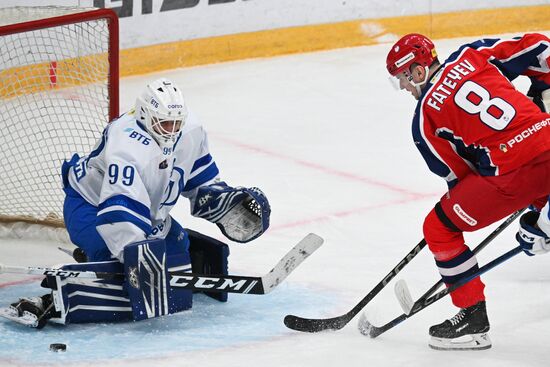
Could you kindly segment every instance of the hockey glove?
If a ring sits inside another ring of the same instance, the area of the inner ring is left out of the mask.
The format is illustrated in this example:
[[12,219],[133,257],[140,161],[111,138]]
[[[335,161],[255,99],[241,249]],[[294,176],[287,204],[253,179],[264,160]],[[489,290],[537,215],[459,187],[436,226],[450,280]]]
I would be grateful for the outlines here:
[[255,187],[251,188],[238,187],[232,188],[222,182],[217,184],[199,188],[196,198],[192,214],[197,217],[203,218],[217,225],[225,236],[233,241],[243,243],[248,242],[258,237],[268,229],[271,209],[267,198],[261,190]]
[[515,236],[523,250],[527,255],[532,256],[546,253],[550,251],[550,239],[547,234],[542,231],[536,224],[539,217],[540,213],[534,211],[530,211],[522,215],[520,219],[520,227],[518,232]]
[[543,91],[539,91],[532,87],[531,87],[527,95],[531,98],[534,103],[544,112],[550,113],[550,89],[545,90]]

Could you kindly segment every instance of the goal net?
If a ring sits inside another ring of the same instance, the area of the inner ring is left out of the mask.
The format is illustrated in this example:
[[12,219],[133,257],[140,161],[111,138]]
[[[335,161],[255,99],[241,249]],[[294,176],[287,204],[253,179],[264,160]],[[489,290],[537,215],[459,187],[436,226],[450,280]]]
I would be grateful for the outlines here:
[[[71,158],[72,153],[87,154],[93,146],[107,123],[118,115],[118,22],[115,12],[107,9],[89,9],[62,7],[13,7],[0,9],[0,129],[0,222],[4,223],[0,231],[0,236],[31,237],[37,224],[57,228],[63,228],[62,206],[64,197],[60,172],[62,162]],[[43,236],[44,232],[38,231],[38,235]]]

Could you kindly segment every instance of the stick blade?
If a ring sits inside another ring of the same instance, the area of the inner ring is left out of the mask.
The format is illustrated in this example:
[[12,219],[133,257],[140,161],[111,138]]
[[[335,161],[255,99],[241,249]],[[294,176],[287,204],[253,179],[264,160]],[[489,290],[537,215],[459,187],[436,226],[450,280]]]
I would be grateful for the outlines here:
[[265,294],[270,292],[286,279],[287,276],[298,267],[301,263],[321,246],[324,241],[321,237],[313,233],[307,235],[286,254],[269,273],[262,277],[262,282]]
[[403,278],[402,280],[397,281],[394,288],[395,295],[401,306],[401,307],[406,315],[409,315],[413,307],[414,303],[410,291],[406,282]]
[[315,319],[303,318],[298,316],[292,315],[287,315],[284,319],[284,324],[289,328],[297,331],[314,333],[327,330],[338,330],[342,328],[346,325],[349,320],[345,317],[336,317],[328,319]]
[[365,313],[363,312],[360,317],[357,325],[359,332],[363,335],[368,336],[372,338],[371,333],[374,326],[369,322],[367,318]]

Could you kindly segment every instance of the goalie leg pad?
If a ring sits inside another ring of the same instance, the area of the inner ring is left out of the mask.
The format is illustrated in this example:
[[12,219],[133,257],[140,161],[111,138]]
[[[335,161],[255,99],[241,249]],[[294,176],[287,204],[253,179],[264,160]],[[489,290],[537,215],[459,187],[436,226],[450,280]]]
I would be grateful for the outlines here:
[[157,239],[158,240],[143,241],[128,245],[124,249],[124,266],[127,279],[127,287],[132,307],[133,316],[136,321],[164,315],[170,314],[191,308],[192,304],[192,296],[185,297],[186,293],[176,292],[170,287],[167,266],[166,245],[165,240]]
[[[124,281],[112,279],[106,280],[100,279],[91,281],[87,285],[71,283],[79,278],[65,278],[48,276],[41,286],[52,289],[52,297],[55,308],[55,315],[49,320],[60,324],[128,321],[133,319],[128,294],[124,288]],[[65,270],[119,273],[123,272],[123,265],[117,261],[74,264],[68,264],[61,268]]]
[[171,217],[171,226],[168,233],[165,238],[168,271],[191,271],[191,261],[189,251],[190,244],[188,234],[178,222]]
[[[230,253],[228,245],[215,239],[192,230],[186,229],[189,236],[192,267],[194,273],[198,273],[210,275],[228,275],[228,257]],[[223,293],[203,292],[208,296],[222,302],[226,302],[228,298],[228,294],[224,292]]]
[[[47,276],[41,286],[52,290],[51,296],[54,307],[48,320],[59,324],[78,323],[116,322],[142,319],[146,317],[135,318],[134,309],[145,311],[143,303],[139,307],[132,303],[128,292],[131,288],[125,280],[105,279],[91,280],[85,284],[74,284],[79,279]],[[117,261],[107,261],[65,265],[61,268],[66,270],[114,273],[123,273],[125,266]],[[179,290],[173,293],[169,288],[169,313],[175,312],[190,308],[192,304],[192,292],[187,290]],[[29,326],[35,327],[39,326],[36,319],[31,320],[27,318],[21,319]],[[20,317],[6,307],[6,314],[11,319]],[[143,296],[137,295],[138,302],[143,300]],[[165,246],[161,246],[163,254]],[[163,244],[164,240],[158,240]],[[162,272],[166,275],[166,269]]]
[[[177,271],[190,272],[192,268],[189,250],[189,239],[187,233],[177,221],[171,218],[171,227],[165,239],[166,244],[167,262],[168,271],[173,272]],[[171,302],[173,307],[171,312],[177,312],[192,308],[192,301],[193,291],[175,287],[170,290],[172,295]]]

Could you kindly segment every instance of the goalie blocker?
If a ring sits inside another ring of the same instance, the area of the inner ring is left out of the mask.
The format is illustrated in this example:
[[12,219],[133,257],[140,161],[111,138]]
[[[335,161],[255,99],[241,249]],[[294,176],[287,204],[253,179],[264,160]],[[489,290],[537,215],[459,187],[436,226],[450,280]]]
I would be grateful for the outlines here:
[[[166,257],[165,240],[144,241],[126,246],[124,250],[125,264],[115,261],[75,264],[62,266],[62,270],[86,271],[127,274],[125,279],[98,279],[85,284],[72,284],[70,279],[57,276],[47,276],[42,283],[43,287],[52,289],[52,294],[41,297],[25,298],[0,311],[0,315],[16,322],[32,327],[42,328],[48,320],[59,324],[140,320],[179,312],[192,308],[192,291],[170,286],[169,282],[168,271],[191,271],[204,274],[227,275],[229,250],[226,244],[194,231],[188,230],[191,256],[186,253],[174,254]],[[227,301],[227,293],[204,293],[222,302]]]

